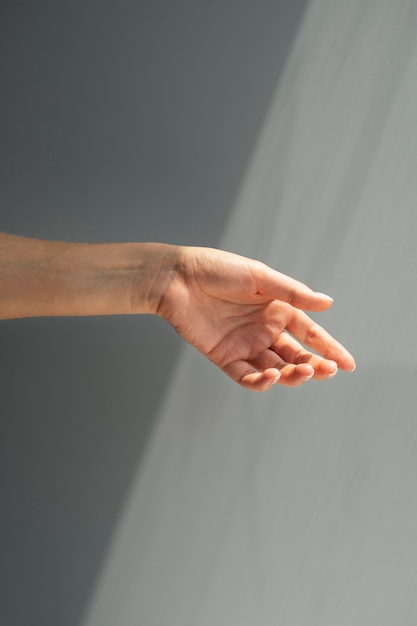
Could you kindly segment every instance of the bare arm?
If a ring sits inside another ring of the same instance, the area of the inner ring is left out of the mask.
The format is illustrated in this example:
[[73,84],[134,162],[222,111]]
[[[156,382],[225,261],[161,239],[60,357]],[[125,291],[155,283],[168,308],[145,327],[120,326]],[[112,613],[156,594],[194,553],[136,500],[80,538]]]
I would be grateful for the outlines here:
[[0,319],[45,316],[75,316],[140,313],[155,313],[160,287],[156,278],[162,279],[162,260],[171,246],[150,243],[102,244],[82,244],[40,240],[0,234]]
[[94,315],[144,313],[158,314],[172,324],[183,338],[201,352],[235,381],[248,389],[264,391],[277,382],[288,385],[299,385],[311,378],[324,379],[333,376],[340,368],[351,372],[355,366],[353,358],[346,349],[306,315],[302,310],[321,311],[331,306],[331,298],[314,292],[303,284],[256,261],[218,250],[150,243],[104,244],[77,244],[28,239],[0,233],[0,318],[69,315]]

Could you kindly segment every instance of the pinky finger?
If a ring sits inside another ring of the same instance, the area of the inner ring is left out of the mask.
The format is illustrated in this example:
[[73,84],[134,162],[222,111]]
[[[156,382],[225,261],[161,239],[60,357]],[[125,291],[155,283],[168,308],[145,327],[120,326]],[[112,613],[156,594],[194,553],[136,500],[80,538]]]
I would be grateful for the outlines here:
[[246,362],[244,361],[239,361],[237,362],[231,363],[224,368],[225,373],[229,375],[236,382],[246,389],[261,392],[266,391],[280,381],[281,373],[277,368],[269,368],[261,372],[257,371]]
[[307,363],[301,363],[299,364],[289,364],[285,366],[281,369],[281,377],[279,381],[279,385],[280,384],[293,387],[301,385],[314,377],[314,370],[311,364]]

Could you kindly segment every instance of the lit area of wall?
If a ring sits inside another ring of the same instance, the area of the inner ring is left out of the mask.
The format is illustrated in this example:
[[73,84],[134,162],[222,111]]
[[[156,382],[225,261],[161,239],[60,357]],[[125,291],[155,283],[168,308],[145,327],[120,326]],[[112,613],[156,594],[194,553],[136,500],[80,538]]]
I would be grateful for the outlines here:
[[417,5],[413,0],[352,0],[311,0],[221,244],[265,261],[336,297],[332,311],[317,317],[354,352],[358,366],[355,373],[297,389],[276,389],[264,395],[251,394],[234,386],[190,348],[185,350],[173,377],[153,433],[85,621],[85,626],[154,626],[273,625],[362,626],[415,623],[417,616],[415,585],[417,574],[417,501],[414,477],[417,472],[415,291],[417,218],[416,133]]

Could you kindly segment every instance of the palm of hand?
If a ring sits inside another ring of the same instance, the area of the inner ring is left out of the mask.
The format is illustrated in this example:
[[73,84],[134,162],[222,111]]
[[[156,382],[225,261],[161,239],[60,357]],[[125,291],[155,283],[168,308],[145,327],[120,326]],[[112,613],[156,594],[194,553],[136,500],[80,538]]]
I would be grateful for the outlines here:
[[[299,385],[311,378],[324,379],[336,374],[338,365],[350,370],[352,359],[347,351],[302,311],[288,302],[272,297],[269,290],[271,278],[281,280],[278,290],[276,284],[271,285],[274,292],[282,291],[281,297],[296,301],[311,298],[308,288],[276,272],[257,262],[217,250],[190,248],[182,271],[171,281],[164,295],[161,314],[170,322],[181,336],[243,387],[263,392],[277,382],[287,385]],[[324,356],[319,356],[304,348],[303,343]],[[327,308],[329,304],[318,306],[313,303],[311,309]],[[305,289],[308,295],[296,291]]]

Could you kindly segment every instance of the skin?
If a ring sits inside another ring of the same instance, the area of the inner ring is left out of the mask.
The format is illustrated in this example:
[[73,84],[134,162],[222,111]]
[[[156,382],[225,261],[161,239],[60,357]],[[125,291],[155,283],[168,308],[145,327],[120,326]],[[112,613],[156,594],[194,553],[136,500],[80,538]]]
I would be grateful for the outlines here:
[[254,391],[266,391],[276,383],[292,386],[300,385],[311,379],[323,380],[334,376],[338,370],[353,371],[356,363],[350,353],[320,326],[309,318],[305,311],[324,311],[332,305],[330,296],[314,292],[305,285],[257,261],[216,249],[167,245],[158,243],[84,244],[45,241],[0,234],[0,319],[58,315],[156,314],[171,324],[183,339],[192,345],[241,386]]

